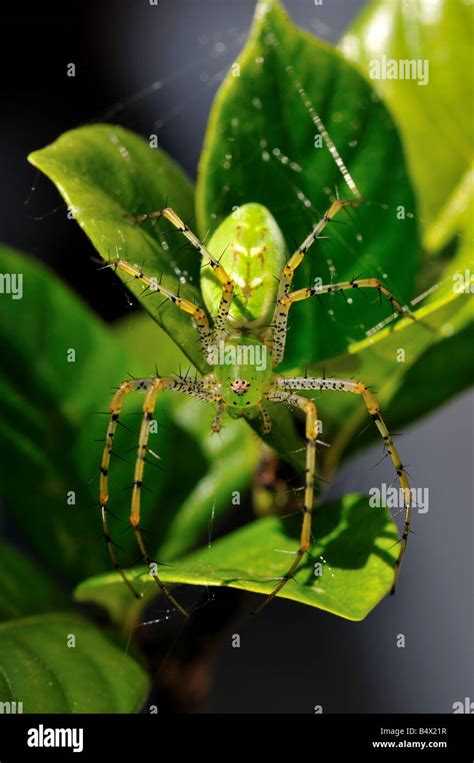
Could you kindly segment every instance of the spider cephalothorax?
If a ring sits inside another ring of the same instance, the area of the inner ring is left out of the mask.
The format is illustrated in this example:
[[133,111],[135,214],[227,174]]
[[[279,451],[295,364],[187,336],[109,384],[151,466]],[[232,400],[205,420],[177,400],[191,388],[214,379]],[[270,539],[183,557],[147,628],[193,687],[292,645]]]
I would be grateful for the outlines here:
[[268,405],[282,403],[302,411],[306,418],[306,470],[300,542],[292,563],[259,608],[263,607],[288,583],[310,546],[316,467],[316,441],[318,429],[318,416],[315,403],[303,391],[320,390],[349,393],[360,396],[382,437],[388,454],[393,462],[405,502],[405,522],[394,574],[394,586],[408,538],[411,498],[407,476],[393,441],[381,415],[378,403],[373,393],[360,381],[306,377],[286,377],[274,372],[284,358],[288,314],[293,303],[329,293],[360,288],[376,289],[399,314],[410,314],[377,278],[365,278],[296,290],[292,290],[293,275],[310,248],[337,213],[347,205],[360,202],[360,195],[347,169],[336,152],[339,167],[347,183],[356,196],[356,202],[336,198],[294,253],[289,257],[283,236],[272,214],[260,204],[248,203],[234,210],[218,227],[207,248],[173,210],[169,208],[136,217],[136,223],[163,217],[173,224],[201,255],[205,267],[202,272],[202,292],[207,310],[173,293],[134,265],[123,259],[112,261],[115,267],[143,283],[144,287],[167,297],[180,309],[192,317],[199,331],[202,350],[211,372],[201,379],[155,377],[123,381],[113,398],[101,467],[100,498],[105,539],[114,564],[131,590],[135,592],[118,563],[108,529],[108,474],[112,444],[124,397],[128,392],[145,389],[145,397],[133,486],[130,521],[144,560],[159,588],[182,614],[188,615],[158,577],[156,566],[148,556],[140,527],[140,501],[150,425],[158,393],[164,390],[177,391],[217,405],[212,430],[219,431],[224,413],[250,418],[261,417],[263,433],[272,429]]

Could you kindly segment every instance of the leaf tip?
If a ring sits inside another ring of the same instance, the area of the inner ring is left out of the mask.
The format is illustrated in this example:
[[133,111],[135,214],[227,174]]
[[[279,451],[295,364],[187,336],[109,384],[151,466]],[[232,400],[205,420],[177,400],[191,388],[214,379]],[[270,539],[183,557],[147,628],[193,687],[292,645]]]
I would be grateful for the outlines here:
[[32,165],[36,167],[39,167],[38,156],[41,152],[40,150],[36,150],[32,152],[30,152],[27,156],[27,161]]
[[285,9],[280,0],[257,0],[254,15],[254,26],[259,26],[273,13],[277,12],[286,17]]

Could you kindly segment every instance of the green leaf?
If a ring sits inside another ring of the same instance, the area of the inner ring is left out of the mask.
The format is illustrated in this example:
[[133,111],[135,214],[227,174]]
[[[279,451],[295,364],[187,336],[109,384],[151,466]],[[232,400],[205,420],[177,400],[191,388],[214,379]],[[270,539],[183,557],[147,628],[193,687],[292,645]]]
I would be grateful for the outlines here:
[[[459,183],[440,211],[435,222],[430,228],[425,238],[427,249],[431,251],[441,250],[459,235],[457,254],[461,256],[466,256],[465,248],[469,247],[472,261],[472,252],[474,237],[474,167],[472,163],[461,179]],[[449,266],[453,268],[453,262],[449,261]]]
[[[0,412],[0,475],[1,493],[8,512],[39,557],[56,569],[77,578],[105,568],[106,558],[100,539],[100,522],[90,481],[96,472],[100,446],[96,444],[96,456],[90,442],[99,435],[97,431],[98,418],[91,411],[105,410],[108,391],[123,361],[125,371],[126,359],[109,336],[109,332],[55,276],[39,263],[3,246],[0,250],[0,272],[21,274],[24,285],[23,299],[14,300],[5,294],[0,301],[0,339],[3,349],[0,389],[2,404]],[[68,491],[75,492],[76,505],[67,505]],[[68,363],[67,354],[71,348],[76,352],[75,362]],[[80,444],[87,439],[87,447]]]
[[67,598],[53,582],[40,568],[12,546],[4,541],[0,541],[0,621],[38,613],[42,613],[61,608],[67,607]]
[[[174,291],[193,301],[200,301],[200,292],[198,282],[200,262],[195,251],[182,251],[183,239],[169,223],[158,227],[149,223],[141,226],[127,219],[125,215],[135,215],[160,209],[167,205],[173,206],[186,220],[192,216],[192,187],[182,171],[160,149],[152,150],[142,138],[119,126],[99,124],[83,127],[67,132],[51,145],[30,155],[29,161],[44,172],[55,184],[79,223],[105,261],[110,261],[119,257],[137,264],[150,276],[160,280],[163,274],[164,283]],[[117,273],[152,316],[171,336],[198,368],[205,369],[205,363],[199,351],[198,334],[189,317],[184,318],[172,303],[162,306],[164,297],[148,291],[142,296],[143,286],[125,274]],[[187,283],[181,283],[184,271],[188,274]],[[164,240],[168,249],[163,249]]]
[[[201,236],[213,229],[235,206],[247,202],[262,202],[275,215],[291,250],[301,243],[330,204],[336,184],[343,198],[351,196],[327,147],[315,148],[316,128],[286,67],[291,65],[359,187],[365,202],[352,214],[352,221],[343,215],[325,231],[331,240],[318,240],[297,272],[295,286],[307,286],[311,277],[321,277],[324,283],[364,275],[381,276],[403,302],[412,296],[418,246],[417,226],[413,218],[415,205],[398,133],[388,112],[364,78],[334,49],[292,26],[277,0],[259,3],[249,40],[237,63],[240,67],[239,77],[228,74],[213,104],[199,169],[196,205]],[[292,307],[285,368],[306,365],[342,352],[381,318],[377,294],[366,292],[367,300],[357,294],[351,307],[339,296],[322,298],[330,313],[322,309],[315,298]],[[404,220],[397,219],[397,210],[402,206],[407,213]],[[385,316],[391,311],[385,305]]]
[[[390,590],[393,580],[393,567],[397,550],[397,536],[396,527],[385,509],[369,508],[367,497],[348,495],[342,501],[322,506],[314,514],[313,533],[316,541],[295,576],[280,593],[282,597],[322,609],[350,620],[362,620]],[[168,567],[160,568],[160,578],[169,583],[184,583],[201,586],[227,586],[260,593],[270,593],[292,562],[292,554],[297,549],[302,517],[281,518],[269,517],[257,521],[219,540],[209,548],[203,549]],[[75,594],[77,600],[102,602],[120,594],[123,583],[115,573],[86,580],[77,587]],[[148,575],[137,569],[128,573],[138,576],[147,590],[155,585]],[[322,563],[322,575],[315,575],[315,563]]]
[[[109,641],[97,628],[80,616],[67,613],[54,613],[10,621],[0,625],[0,702],[23,702],[23,713],[127,713],[138,712],[147,695],[149,680],[143,668],[122,648]],[[72,635],[75,639],[75,647],[70,646],[71,640]]]
[[415,185],[425,230],[435,223],[438,215],[456,188],[473,158],[473,120],[467,116],[466,108],[472,99],[473,83],[472,50],[472,31],[473,21],[471,4],[462,0],[419,0],[415,3],[398,3],[391,0],[372,0],[343,38],[341,48],[347,57],[358,64],[361,71],[366,77],[370,77],[370,67],[373,60],[389,59],[428,62],[428,83],[420,86],[417,79],[371,79],[371,83],[393,112],[402,135]]

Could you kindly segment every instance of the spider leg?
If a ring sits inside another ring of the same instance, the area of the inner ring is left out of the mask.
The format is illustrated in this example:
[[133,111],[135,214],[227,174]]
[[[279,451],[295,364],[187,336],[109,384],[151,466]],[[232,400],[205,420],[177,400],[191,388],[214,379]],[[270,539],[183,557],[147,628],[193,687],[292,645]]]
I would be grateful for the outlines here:
[[269,339],[272,347],[272,361],[274,368],[283,361],[285,347],[287,314],[282,308],[289,295],[295,271],[304,259],[305,254],[326,226],[344,206],[357,205],[358,201],[336,199],[300,246],[290,257],[282,271],[279,282],[279,286]]
[[406,548],[410,528],[412,499],[408,478],[396,447],[380,412],[380,406],[376,397],[362,382],[339,379],[333,379],[309,377],[296,377],[292,378],[276,377],[274,382],[280,391],[273,392],[273,399],[287,400],[285,396],[291,395],[293,390],[323,390],[349,392],[361,396],[371,418],[374,422],[383,440],[396,472],[403,497],[405,513],[404,526],[400,543],[400,550],[395,564],[394,579],[391,593],[394,593],[398,579],[401,564]]
[[163,209],[161,214],[172,223],[188,240],[201,256],[211,267],[218,279],[223,289],[221,298],[217,313],[214,320],[214,343],[217,344],[225,339],[226,333],[225,329],[232,302],[235,285],[226,271],[216,258],[212,255],[206,247],[190,229],[184,221],[170,208]]
[[136,266],[123,259],[110,260],[110,266],[116,268],[140,281],[152,292],[163,295],[167,298],[180,309],[193,317],[197,326],[199,333],[203,351],[206,355],[209,349],[212,335],[210,330],[208,317],[204,309],[190,301],[175,294],[158,282],[157,278],[148,276],[144,273]]
[[146,393],[143,408],[143,417],[140,430],[136,464],[134,475],[130,521],[138,545],[143,557],[144,563],[148,566],[150,574],[159,589],[175,608],[182,613],[185,617],[189,617],[188,612],[179,604],[159,577],[156,571],[156,564],[149,556],[140,527],[140,503],[144,469],[150,427],[150,423],[152,419],[158,393],[167,386],[168,379],[154,378]]
[[226,326],[233,298],[235,285],[233,281],[229,278],[223,285],[222,295],[216,315],[214,319],[214,341],[215,345],[219,345],[220,342],[224,341],[227,335]]
[[283,393],[278,391],[268,391],[266,397],[270,400],[278,401],[282,399],[287,403],[302,410],[306,415],[306,471],[303,518],[299,547],[295,555],[295,560],[274,590],[266,597],[256,610],[255,614],[259,613],[282,589],[292,577],[310,546],[311,540],[311,522],[314,499],[314,487],[316,463],[316,444],[318,425],[317,409],[314,403],[305,397],[290,393]]
[[290,307],[293,303],[307,299],[313,296],[319,296],[323,294],[334,293],[338,293],[347,290],[362,288],[370,288],[375,289],[388,300],[393,310],[400,316],[410,317],[415,320],[414,316],[409,309],[396,300],[392,292],[376,278],[368,278],[364,279],[355,279],[348,281],[297,290],[279,298],[277,302],[274,321],[274,328],[281,352],[283,354],[285,345],[287,321]]
[[202,257],[212,268],[223,289],[220,304],[214,322],[214,342],[217,343],[225,338],[225,328],[233,297],[234,287],[235,286],[232,280],[218,260],[212,255],[206,247],[191,230],[185,222],[170,208],[155,211],[132,218],[136,223],[142,223],[150,219],[156,219],[164,217],[168,220],[183,234]]
[[222,422],[223,415],[226,408],[226,405],[223,400],[219,401],[215,417],[214,417],[211,428],[212,428],[212,432],[217,433],[221,430]]
[[262,418],[262,433],[267,434],[271,431],[272,427],[272,423],[271,418],[268,412],[263,405],[259,404],[259,408]]
[[140,431],[134,475],[130,520],[137,543],[151,575],[160,590],[178,611],[188,618],[186,610],[177,602],[156,572],[156,563],[150,559],[140,528],[140,512],[141,492],[150,426],[158,393],[165,389],[183,392],[194,397],[212,402],[218,399],[218,394],[209,380],[186,379],[179,377],[161,378],[157,377],[123,381],[113,396],[110,407],[110,415],[100,469],[100,500],[104,538],[114,567],[136,598],[140,597],[126,576],[117,559],[108,527],[108,505],[109,501],[108,478],[112,447],[125,395],[131,391],[146,390],[143,408],[143,416]]
[[103,534],[107,549],[114,568],[120,575],[131,592],[136,598],[141,598],[139,593],[135,589],[126,576],[116,556],[112,539],[110,535],[108,523],[109,503],[108,478],[110,461],[116,432],[125,395],[130,392],[141,389],[148,389],[152,383],[152,379],[137,379],[122,382],[112,398],[110,405],[110,414],[100,468],[100,500]]

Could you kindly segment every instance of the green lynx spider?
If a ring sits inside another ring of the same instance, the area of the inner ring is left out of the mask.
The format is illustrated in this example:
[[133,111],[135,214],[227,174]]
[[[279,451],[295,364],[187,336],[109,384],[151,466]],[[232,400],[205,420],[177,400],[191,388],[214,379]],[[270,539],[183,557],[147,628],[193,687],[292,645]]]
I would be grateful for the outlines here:
[[[129,392],[143,390],[145,395],[132,492],[130,521],[143,559],[159,589],[177,610],[188,618],[188,614],[157,575],[157,565],[149,557],[140,528],[140,502],[150,426],[158,393],[166,390],[178,392],[215,404],[217,409],[211,429],[218,433],[225,411],[233,417],[261,417],[263,433],[269,433],[272,423],[264,402],[281,403],[302,411],[306,418],[306,470],[300,542],[293,561],[274,589],[257,609],[258,612],[277,595],[292,577],[311,544],[311,519],[314,508],[315,456],[318,427],[318,414],[314,401],[296,392],[303,390],[325,390],[360,395],[382,438],[395,469],[404,498],[405,521],[394,571],[393,591],[407,543],[411,516],[411,493],[406,473],[383,418],[376,398],[362,381],[307,377],[284,377],[274,372],[284,358],[288,314],[291,304],[316,296],[358,288],[376,289],[386,298],[398,315],[412,315],[377,278],[358,279],[292,291],[292,282],[295,271],[323,230],[343,207],[359,204],[361,197],[354,182],[314,109],[312,116],[355,199],[349,200],[336,199],[296,251],[288,257],[283,235],[271,213],[258,203],[248,203],[238,208],[220,224],[206,247],[172,209],[168,208],[131,218],[137,223],[165,218],[183,234],[202,257],[204,268],[202,275],[202,293],[207,310],[172,292],[138,267],[123,259],[112,260],[111,266],[138,280],[148,289],[164,296],[192,318],[199,331],[202,350],[208,362],[214,362],[213,371],[201,379],[151,376],[122,382],[113,396],[100,473],[100,500],[104,537],[113,564],[134,595],[138,595],[118,562],[108,528],[108,473],[113,441],[124,398]],[[268,357],[269,363],[256,363],[254,359]],[[214,320],[212,330],[208,316]]]

